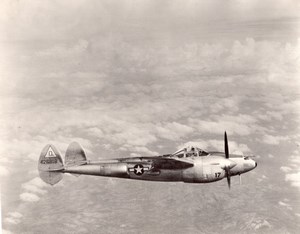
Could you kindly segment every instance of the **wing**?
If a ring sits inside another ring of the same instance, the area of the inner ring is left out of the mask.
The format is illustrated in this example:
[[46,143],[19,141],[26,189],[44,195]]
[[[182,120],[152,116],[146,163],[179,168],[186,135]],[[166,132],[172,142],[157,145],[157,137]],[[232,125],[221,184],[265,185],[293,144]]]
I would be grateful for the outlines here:
[[193,163],[179,160],[170,158],[155,158],[157,159],[153,159],[153,164],[152,164],[154,169],[168,169],[170,170],[175,169],[173,170],[179,169],[183,169],[188,168],[193,166]]

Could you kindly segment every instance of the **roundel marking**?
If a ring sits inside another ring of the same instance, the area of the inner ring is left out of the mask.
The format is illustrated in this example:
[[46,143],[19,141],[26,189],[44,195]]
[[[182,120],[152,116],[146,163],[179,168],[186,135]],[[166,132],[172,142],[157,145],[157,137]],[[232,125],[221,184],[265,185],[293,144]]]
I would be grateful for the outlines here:
[[142,164],[138,164],[134,166],[134,173],[137,175],[142,175],[144,172],[144,168]]

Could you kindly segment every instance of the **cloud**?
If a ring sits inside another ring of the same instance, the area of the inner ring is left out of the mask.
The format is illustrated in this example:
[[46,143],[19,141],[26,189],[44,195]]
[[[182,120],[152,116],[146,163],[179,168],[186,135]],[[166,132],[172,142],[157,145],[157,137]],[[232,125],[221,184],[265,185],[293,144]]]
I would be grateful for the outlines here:
[[191,134],[194,130],[193,128],[186,125],[181,124],[176,122],[172,122],[170,123],[163,124],[159,125],[156,125],[156,132],[158,136],[159,137],[164,138],[170,140],[177,141],[181,139],[183,137],[189,134]]
[[[10,1],[4,0],[0,10],[1,83],[0,158],[6,160],[0,167],[0,175],[6,180],[20,176],[20,172],[11,170],[10,160],[15,167],[31,172],[36,168],[36,163],[27,160],[37,161],[41,150],[47,142],[52,142],[63,152],[71,141],[77,140],[91,153],[99,152],[109,158],[117,154],[137,156],[142,155],[154,155],[161,150],[173,150],[184,142],[196,144],[202,149],[224,151],[224,144],[221,135],[228,130],[230,152],[247,152],[251,149],[270,158],[282,152],[282,157],[260,166],[266,173],[283,165],[280,170],[287,174],[285,179],[294,184],[300,183],[297,179],[299,157],[290,156],[290,165],[286,164],[289,153],[289,139],[298,133],[300,103],[298,99],[300,81],[299,76],[299,5],[297,1],[248,1],[188,1],[105,1],[92,1],[88,4],[84,1]],[[13,188],[21,187],[21,200],[36,201],[50,195],[37,178],[17,186],[8,183],[7,195],[20,196]],[[264,220],[249,219],[250,228],[269,228],[270,224]],[[26,209],[30,209],[33,204],[26,202]],[[10,222],[17,222],[14,217],[9,216]]]
[[110,140],[116,144],[126,144],[144,146],[150,143],[157,141],[157,139],[153,134],[149,134],[149,130],[148,132],[147,129],[143,129],[139,128],[136,126],[128,126],[121,131],[111,135],[109,138],[110,138]]
[[[247,145],[245,144],[240,144],[234,141],[230,141],[228,144],[229,146],[230,152],[233,152],[238,151],[246,153],[251,151]],[[209,140],[208,142],[210,147],[217,149],[221,151],[224,151],[224,142],[220,140]]]
[[80,41],[71,47],[70,46],[66,47],[62,46],[56,46],[45,50],[39,51],[38,51],[36,55],[39,57],[54,57],[55,59],[60,58],[67,58],[73,56],[79,55],[85,51],[88,47],[89,44],[88,41],[84,40],[80,40]]
[[241,114],[235,116],[231,115],[227,115],[221,114],[223,115],[215,115],[211,116],[211,120],[194,119],[190,118],[189,120],[190,124],[196,127],[200,132],[204,132],[216,134],[220,134],[220,129],[226,130],[228,133],[233,134],[244,136],[249,135],[254,132],[264,132],[266,131],[264,127],[260,126],[257,124],[257,120],[253,117],[249,115],[245,115]]
[[285,202],[281,201],[280,201],[277,203],[281,206],[283,206],[290,210],[292,210],[292,209],[291,205]]
[[[214,140],[201,141],[203,140],[195,141],[190,141],[183,144],[178,147],[178,149],[188,146],[192,145],[196,147],[200,148],[204,150],[210,151],[215,150],[222,152],[224,152],[224,141],[220,140],[216,140],[212,139]],[[230,153],[240,153],[242,154],[251,151],[247,145],[245,144],[240,144],[234,141],[230,141],[229,143],[229,147]]]
[[285,136],[287,137],[280,136],[264,135],[262,141],[267,144],[273,145],[277,145],[281,142],[279,141],[289,140],[289,137]]
[[29,202],[36,202],[40,200],[40,199],[41,198],[36,195],[32,193],[25,192],[25,193],[20,194],[20,198],[22,201]]
[[249,135],[251,132],[249,127],[245,125],[227,121],[218,121],[220,120],[214,121],[209,121],[199,120],[195,122],[197,123],[196,124],[198,131],[212,133],[216,134],[220,134],[220,129],[228,130],[229,131],[233,134],[244,135]]
[[2,234],[12,234],[14,233],[8,230],[2,229]]
[[2,163],[6,163],[9,164],[13,162],[7,158],[0,158],[0,162]]
[[300,163],[300,156],[298,151],[296,152],[294,152],[293,155],[290,156],[289,160],[292,164],[293,165],[298,167]]
[[257,179],[259,183],[269,178],[264,175],[262,175],[261,178],[259,178]]
[[[19,197],[22,201],[31,203],[36,202],[40,200],[40,197],[36,194],[43,195],[47,193],[47,191],[41,188],[43,188],[49,186],[43,182],[39,177],[37,177],[27,182],[22,184],[21,186],[24,192],[20,194]],[[9,212],[4,220],[8,223],[16,225],[20,223],[23,217],[23,216],[20,212],[14,211],[16,212]]]
[[0,166],[0,176],[8,176],[9,174],[9,170],[6,168],[2,166]]
[[272,226],[267,220],[259,218],[253,217],[253,218],[248,220],[247,222],[246,220],[246,227],[245,229],[255,230],[256,231],[261,229],[262,230],[271,229],[272,227]]
[[20,223],[20,220],[19,219],[9,218],[5,218],[5,220],[4,221],[8,223],[13,224],[15,225]]
[[23,216],[21,213],[17,212],[10,212],[7,214],[11,217],[16,218],[22,218]]
[[[279,121],[284,112],[277,111],[277,107],[281,107],[286,112],[295,109],[293,104],[286,106],[285,93],[273,96],[272,92],[266,97],[257,95],[257,82],[264,87],[274,90],[278,86],[290,87],[290,80],[279,80],[269,84],[264,78],[265,73],[274,72],[267,67],[262,71],[258,67],[262,66],[272,57],[272,63],[278,63],[281,67],[282,59],[276,60],[279,55],[283,58],[296,49],[296,45],[287,45],[274,42],[267,43],[249,38],[243,41],[235,42],[227,47],[222,44],[194,43],[180,47],[176,47],[172,50],[162,43],[157,49],[147,49],[140,45],[135,45],[122,41],[118,45],[123,51],[110,52],[99,42],[89,41],[89,46],[93,47],[95,51],[111,54],[116,53],[125,56],[120,63],[109,59],[107,64],[99,65],[93,61],[103,61],[102,57],[91,57],[91,66],[97,69],[83,69],[77,66],[66,67],[62,70],[54,71],[46,71],[47,67],[41,64],[42,70],[30,78],[33,85],[22,85],[25,77],[14,78],[17,90],[13,90],[12,94],[17,93],[21,98],[16,99],[16,103],[22,110],[23,106],[30,107],[24,111],[19,111],[13,116],[4,122],[8,129],[12,129],[4,143],[3,155],[20,156],[19,151],[28,155],[28,157],[35,160],[44,144],[53,138],[64,146],[80,135],[81,140],[90,138],[93,143],[89,142],[91,150],[94,146],[95,137],[102,144],[148,146],[162,139],[175,142],[197,139],[201,133],[218,134],[226,129],[229,133],[243,137],[261,134],[265,135],[263,139],[267,144],[277,144],[286,139],[275,135],[271,135],[273,130],[270,121]],[[148,75],[140,71],[133,72],[126,70],[119,74],[109,72],[116,66],[132,67],[139,61],[147,71]],[[59,45],[66,50],[79,47],[83,42],[79,40],[69,45]],[[168,74],[164,77],[160,72],[160,65],[169,71],[175,71],[175,76]],[[289,57],[286,62],[292,67],[296,67],[295,57]],[[259,117],[263,113],[267,113],[272,119],[262,121]],[[233,57],[240,61],[250,59],[249,63],[234,62],[229,65]],[[254,66],[255,75],[244,73]],[[156,63],[154,70],[149,64],[157,60],[163,60]],[[40,80],[36,78],[40,75],[53,79]],[[249,113],[248,109],[256,109],[258,115]],[[241,71],[242,75],[232,74],[236,71],[235,66]],[[37,66],[38,62],[29,57],[29,61]],[[46,99],[36,104],[37,97],[41,97]],[[10,145],[9,141],[19,145],[19,149]],[[32,117],[38,114],[41,118],[31,121]],[[86,51],[74,49],[82,54],[76,56],[81,57]],[[72,78],[72,90],[67,88]],[[29,67],[26,61],[19,66]],[[203,71],[203,63],[198,63],[199,59],[206,63]],[[30,92],[25,91],[26,87],[31,87]],[[291,72],[290,66],[284,72]],[[168,62],[167,58],[173,58],[172,62]],[[227,90],[235,90],[234,95]],[[219,65],[210,64],[211,60]],[[48,53],[49,48],[42,49]],[[264,103],[272,105],[266,107]],[[7,105],[12,108],[16,105]],[[118,47],[108,48],[114,50]],[[186,69],[193,66],[192,70]],[[84,112],[79,107],[84,107]],[[17,110],[12,109],[12,114]],[[21,131],[17,126],[22,126]],[[48,86],[49,90],[44,94]],[[11,141],[17,135],[16,139]]]
[[281,166],[280,169],[282,171],[287,174],[285,176],[285,181],[286,181],[290,182],[292,186],[300,188],[300,173],[299,169],[300,161],[299,152],[298,150],[294,150],[291,156],[290,155],[288,160],[290,164],[288,165],[290,166]]
[[47,193],[47,191],[39,188],[39,187],[32,184],[28,182],[24,184],[22,184],[22,188],[27,191],[32,193],[43,194]]
[[[29,158],[35,161],[39,158],[40,151],[44,145],[47,141],[46,138],[38,136],[32,137],[26,134],[25,136],[21,134],[20,133],[19,137],[14,137],[10,139],[11,140],[5,138],[1,139],[1,142],[3,146],[0,150],[0,153],[4,159],[11,161],[17,158],[20,160],[20,158],[23,159],[27,159]],[[7,123],[9,122],[8,120]]]
[[292,186],[299,187],[300,189],[300,171],[296,173],[294,173],[286,174],[285,179],[285,180],[290,182]]
[[159,153],[154,151],[149,150],[147,147],[143,146],[135,146],[126,144],[119,148],[119,150],[132,152],[133,151],[135,152],[130,154],[130,155],[134,157],[139,156],[152,156],[159,155]]
[[[30,194],[36,195],[34,196],[33,197],[33,201],[36,198],[38,198],[38,196],[37,194],[43,195],[47,193],[47,190],[42,189],[45,188],[50,187],[47,184],[42,181],[39,177],[36,177],[31,180],[22,184],[21,186],[23,190],[24,190]],[[27,198],[24,197],[23,195],[24,200]],[[30,201],[30,198],[29,199]]]
[[104,134],[102,130],[96,127],[91,127],[89,128],[85,131],[89,132],[87,133],[93,136],[98,137],[98,138],[103,137]]
[[[278,0],[274,5],[272,1],[253,1],[225,2],[221,4],[217,1],[165,1],[161,3],[146,0],[136,2],[132,5],[132,1],[125,1],[121,3],[117,1],[92,1],[88,4],[84,1],[75,1],[63,0],[55,3],[49,1],[32,1],[30,5],[22,1],[11,2],[6,0],[2,5],[0,22],[2,26],[0,29],[7,33],[1,36],[3,40],[7,40],[13,36],[18,39],[39,41],[44,40],[66,40],[81,37],[87,38],[102,35],[108,39],[113,35],[119,34],[131,38],[153,35],[157,37],[161,35],[170,35],[172,39],[177,34],[181,40],[188,37],[187,33],[203,38],[206,31],[206,38],[214,37],[220,39],[231,33],[231,37],[236,38],[240,36],[254,35],[266,38],[266,34],[275,34],[282,31],[290,36],[293,31],[290,27],[281,25],[276,19],[294,18],[298,16],[299,7],[296,1],[288,1]],[[251,55],[252,50],[240,50],[244,55]],[[219,27],[213,27],[208,23],[214,20]],[[235,31],[228,29],[234,23]],[[97,25],[92,24],[97,21]],[[271,25],[275,25],[272,29]]]
[[8,223],[13,224],[15,225],[20,223],[23,216],[21,213],[17,212],[9,212],[8,215],[9,216],[5,218],[4,221]]
[[280,169],[282,171],[286,173],[291,171],[292,169],[289,167],[285,166],[281,166]]
[[143,147],[137,146],[136,146],[129,149],[132,151],[136,151],[136,152],[145,154],[149,156],[153,156],[158,155],[160,154],[154,151],[152,151],[147,148],[142,146]]
[[[206,1],[167,1],[163,3],[152,1],[105,1],[93,1],[89,5],[84,1],[33,1],[29,4],[25,1],[3,1],[0,17],[1,76],[0,157],[6,160],[0,168],[0,174],[11,175],[9,161],[29,172],[36,170],[36,163],[25,162],[29,160],[37,161],[41,150],[46,143],[51,142],[64,152],[70,142],[76,140],[86,147],[89,153],[99,152],[109,158],[117,154],[137,156],[142,155],[155,155],[160,150],[173,150],[184,143],[193,143],[206,150],[224,151],[224,144],[221,135],[228,130],[230,152],[248,152],[251,148],[261,155],[267,155],[271,158],[283,151],[282,157],[260,166],[266,173],[283,165],[280,170],[286,173],[286,181],[299,185],[297,165],[300,157],[290,156],[290,165],[286,164],[289,153],[289,139],[298,133],[300,103],[298,99],[299,89],[299,53],[300,43],[298,30],[299,22],[298,14],[299,4],[294,1],[247,1],[232,2]],[[48,196],[46,187],[36,178],[25,183],[9,187],[6,193],[21,197],[21,206],[30,209],[33,202]],[[270,228],[271,224],[264,219],[252,218],[248,224],[250,229]],[[18,222],[16,217],[8,216],[9,223]],[[14,177],[6,176],[5,179],[16,178],[21,172],[16,171]],[[21,187],[21,195],[14,191],[14,187]]]
[[269,111],[261,113],[262,112],[258,111],[257,112],[256,116],[260,119],[265,121],[269,121],[273,119],[273,120],[282,121],[284,117],[284,115],[287,113],[276,111]]

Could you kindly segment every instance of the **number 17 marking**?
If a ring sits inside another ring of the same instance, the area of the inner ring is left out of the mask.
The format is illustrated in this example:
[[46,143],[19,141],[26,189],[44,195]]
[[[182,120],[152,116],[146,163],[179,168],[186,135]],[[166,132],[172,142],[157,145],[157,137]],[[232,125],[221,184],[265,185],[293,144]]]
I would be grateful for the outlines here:
[[221,172],[217,172],[216,174],[215,172],[215,177],[219,178],[221,174]]

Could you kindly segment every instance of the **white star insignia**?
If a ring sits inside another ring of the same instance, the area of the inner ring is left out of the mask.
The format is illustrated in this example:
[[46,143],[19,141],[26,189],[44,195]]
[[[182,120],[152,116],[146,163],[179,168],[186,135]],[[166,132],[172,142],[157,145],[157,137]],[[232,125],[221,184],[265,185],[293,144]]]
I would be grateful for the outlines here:
[[139,164],[136,168],[135,166],[135,173],[138,174],[143,174],[143,166],[142,168]]
[[135,166],[128,169],[130,173],[131,172],[134,172],[134,174],[139,176],[143,174],[145,171],[149,171],[149,167],[145,167],[141,164],[136,164]]

